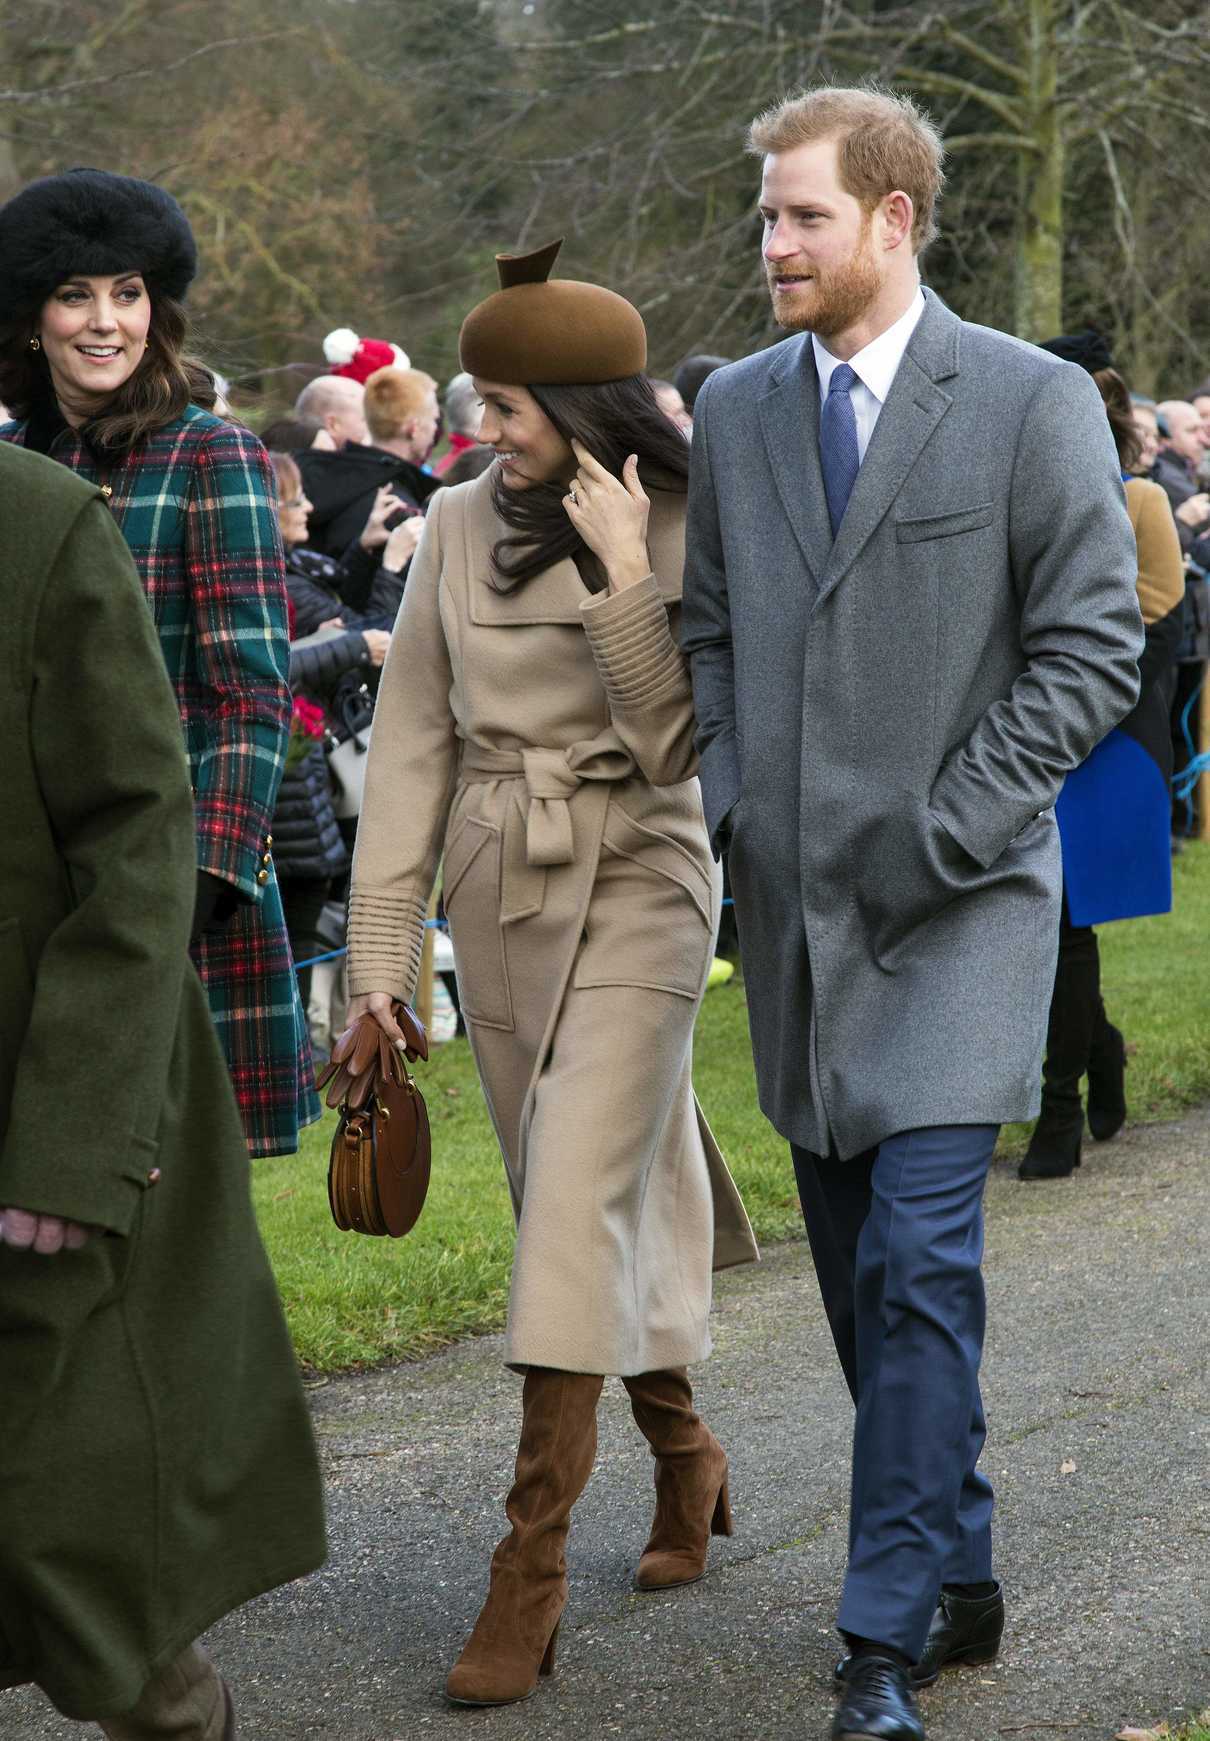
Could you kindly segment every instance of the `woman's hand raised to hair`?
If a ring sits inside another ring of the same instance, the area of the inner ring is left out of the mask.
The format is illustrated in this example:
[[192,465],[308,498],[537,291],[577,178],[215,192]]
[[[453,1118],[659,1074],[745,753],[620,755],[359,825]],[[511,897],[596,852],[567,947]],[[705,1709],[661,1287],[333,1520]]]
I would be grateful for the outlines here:
[[579,466],[562,504],[575,529],[604,566],[613,593],[642,581],[650,571],[646,540],[650,503],[639,479],[637,457],[630,454],[624,465],[621,479],[615,478],[581,443],[572,441]]

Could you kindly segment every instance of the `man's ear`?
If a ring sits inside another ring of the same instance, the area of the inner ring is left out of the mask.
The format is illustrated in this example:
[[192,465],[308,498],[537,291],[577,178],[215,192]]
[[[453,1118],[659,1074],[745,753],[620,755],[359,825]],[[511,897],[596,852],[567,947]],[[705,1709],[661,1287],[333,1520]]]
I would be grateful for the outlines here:
[[885,198],[882,207],[882,217],[885,246],[889,249],[897,249],[906,245],[910,247],[914,217],[914,205],[909,195],[897,189]]

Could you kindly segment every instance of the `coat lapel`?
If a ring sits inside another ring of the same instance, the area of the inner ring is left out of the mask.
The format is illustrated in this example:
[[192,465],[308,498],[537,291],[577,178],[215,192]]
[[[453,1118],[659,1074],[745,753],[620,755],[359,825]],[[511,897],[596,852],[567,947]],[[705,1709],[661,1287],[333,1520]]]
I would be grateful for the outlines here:
[[770,390],[759,404],[760,422],[773,477],[794,534],[818,586],[822,583],[828,563],[832,540],[819,454],[819,404],[818,381],[809,335],[785,348]]
[[881,412],[836,539],[825,566],[816,603],[820,605],[848,571],[889,510],[924,447],[952,403],[952,396],[936,384],[957,374],[960,322],[932,293],[926,292],[926,309],[913,334]]

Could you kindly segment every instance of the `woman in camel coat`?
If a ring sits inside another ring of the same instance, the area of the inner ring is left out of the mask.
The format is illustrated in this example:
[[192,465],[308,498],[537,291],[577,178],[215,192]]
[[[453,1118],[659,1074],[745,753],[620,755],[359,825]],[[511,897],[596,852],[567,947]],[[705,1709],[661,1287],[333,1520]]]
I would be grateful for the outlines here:
[[691,1037],[711,958],[720,897],[696,783],[690,682],[675,637],[680,592],[687,454],[642,381],[646,340],[637,311],[605,289],[546,278],[557,248],[500,264],[503,289],[473,312],[462,329],[462,359],[485,403],[481,437],[498,451],[491,473],[433,497],[381,684],[349,907],[352,1014],[370,1008],[393,1036],[390,998],[411,998],[417,976],[426,907],[440,861],[467,1029],[506,1166],[518,1225],[505,1358],[527,1374],[517,1480],[506,1507],[514,1528],[495,1553],[490,1599],[447,1688],[461,1702],[494,1704],[526,1696],[549,1666],[566,1587],[562,1552],[572,1505],[592,1469],[602,1375],[621,1375],[657,1460],[657,1518],[637,1582],[649,1589],[701,1576],[710,1529],[729,1530],[725,1455],[695,1414],[685,1365],[708,1354],[711,1270],[756,1256],[747,1216],[691,1088]]

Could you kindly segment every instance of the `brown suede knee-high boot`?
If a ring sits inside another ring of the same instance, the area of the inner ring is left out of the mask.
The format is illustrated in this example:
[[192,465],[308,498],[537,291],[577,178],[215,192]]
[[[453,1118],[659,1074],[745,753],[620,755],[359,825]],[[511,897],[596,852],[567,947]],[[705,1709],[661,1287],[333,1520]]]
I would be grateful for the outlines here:
[[476,1705],[502,1704],[525,1699],[536,1689],[540,1675],[552,1673],[557,1630],[567,1597],[565,1546],[572,1508],[591,1474],[597,1443],[596,1409],[603,1385],[603,1377],[530,1367],[524,1380],[523,1419],[514,1483],[505,1507],[512,1528],[493,1554],[489,1594],[471,1636],[447,1680],[446,1692],[454,1702]]
[[685,1368],[649,1372],[624,1379],[636,1422],[649,1443],[656,1460],[657,1509],[651,1535],[633,1581],[639,1590],[663,1589],[698,1580],[705,1572],[709,1535],[732,1535],[727,1459],[720,1444],[694,1411],[691,1385]]

